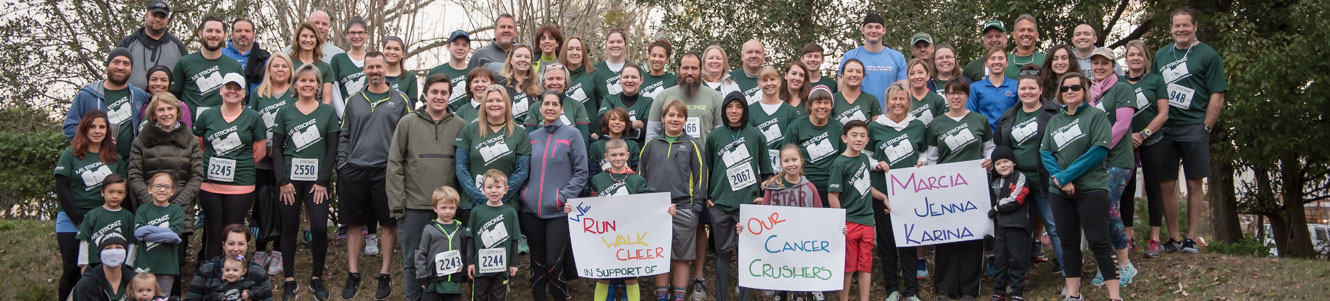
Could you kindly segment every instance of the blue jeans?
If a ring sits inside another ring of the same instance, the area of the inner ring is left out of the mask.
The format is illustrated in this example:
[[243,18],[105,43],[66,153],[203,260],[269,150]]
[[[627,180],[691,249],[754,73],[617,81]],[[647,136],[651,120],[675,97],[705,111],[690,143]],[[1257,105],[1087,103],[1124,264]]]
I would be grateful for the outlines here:
[[1039,193],[1035,193],[1033,199],[1045,227],[1045,232],[1049,237],[1055,253],[1059,266],[1063,261],[1063,250],[1061,241],[1056,229],[1056,225],[1054,221],[1052,210],[1048,198],[1046,190]]

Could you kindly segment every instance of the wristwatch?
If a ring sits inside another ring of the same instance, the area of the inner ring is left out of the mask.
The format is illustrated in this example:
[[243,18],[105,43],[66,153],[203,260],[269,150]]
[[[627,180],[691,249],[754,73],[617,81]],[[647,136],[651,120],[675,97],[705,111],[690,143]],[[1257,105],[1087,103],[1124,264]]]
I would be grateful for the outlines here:
[[1147,129],[1144,129],[1140,132],[1144,139],[1145,138],[1149,138],[1153,133],[1150,129],[1146,128]]

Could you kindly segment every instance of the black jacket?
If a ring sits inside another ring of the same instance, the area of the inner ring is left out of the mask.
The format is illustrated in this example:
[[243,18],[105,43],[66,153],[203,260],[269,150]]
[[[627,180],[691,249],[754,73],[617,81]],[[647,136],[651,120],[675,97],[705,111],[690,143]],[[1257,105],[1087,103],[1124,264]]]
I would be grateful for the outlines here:
[[[207,300],[206,297],[227,287],[228,283],[222,279],[223,257],[218,257],[201,263],[196,273],[189,284],[183,300],[192,301],[198,301]],[[241,281],[248,281],[253,283],[249,292],[252,301],[271,301],[273,289],[265,268],[251,262]]]
[[[1017,103],[1017,105],[1004,112],[1000,117],[995,130],[994,142],[996,146],[1011,146],[1011,140],[1010,133],[1014,124],[1015,115],[1017,110],[1021,110],[1021,104]],[[1061,106],[1053,99],[1041,98],[1043,105],[1041,109],[1042,111],[1037,118],[1037,122],[1038,130],[1035,137],[1043,137],[1047,123],[1057,113]],[[1043,164],[1038,164],[1038,178],[1027,179],[1029,185],[1032,189],[1031,193],[1038,194],[1042,194],[1042,189],[1046,187],[1046,179],[1050,176],[1047,170],[1043,166]],[[996,173],[992,175],[996,178]]]
[[1006,177],[994,174],[990,186],[990,197],[992,208],[989,213],[990,217],[996,219],[996,227],[1001,228],[1012,228],[1029,229],[1029,208],[1025,204],[1029,199],[1030,190],[1027,186],[1025,177],[1022,173],[1014,171]]
[[[107,279],[102,265],[98,265],[88,266],[86,271],[77,283],[72,290],[70,295],[72,300],[85,301],[113,301],[106,292],[111,285]],[[120,269],[122,274],[121,280],[118,286],[118,291],[127,298],[131,296],[129,285],[133,279],[137,274],[133,268],[126,265],[121,265]]]
[[247,83],[261,83],[264,79],[266,68],[266,64],[271,55],[267,50],[262,49],[258,43],[255,41],[249,59],[244,67],[244,75]]

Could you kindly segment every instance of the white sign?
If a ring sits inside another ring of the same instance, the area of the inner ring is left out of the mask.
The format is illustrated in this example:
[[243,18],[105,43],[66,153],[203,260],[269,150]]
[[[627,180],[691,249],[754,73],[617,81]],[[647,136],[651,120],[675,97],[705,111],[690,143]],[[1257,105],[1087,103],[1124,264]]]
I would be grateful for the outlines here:
[[670,202],[668,193],[643,194],[570,199],[569,204],[574,208],[568,213],[570,238],[579,276],[598,279],[638,277],[668,273],[670,265],[672,230],[672,218],[668,213]]
[[739,224],[743,227],[738,239],[739,248],[738,263],[739,285],[747,288],[790,291],[834,291],[843,289],[845,258],[845,241],[843,231],[845,227],[845,210],[838,208],[812,208],[745,204],[740,206]]
[[917,168],[892,169],[887,173],[888,195],[891,207],[892,230],[898,247],[912,247],[982,239],[986,235],[993,234],[993,223],[986,214],[991,208],[989,198],[987,172],[981,165],[981,160],[969,161],[934,165]]

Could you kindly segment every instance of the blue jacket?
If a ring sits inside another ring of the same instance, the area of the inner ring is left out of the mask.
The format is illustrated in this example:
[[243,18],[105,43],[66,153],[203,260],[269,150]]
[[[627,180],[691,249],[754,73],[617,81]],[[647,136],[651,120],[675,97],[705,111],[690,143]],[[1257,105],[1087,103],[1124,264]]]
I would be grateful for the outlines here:
[[1018,103],[1017,90],[1017,80],[1009,78],[1005,78],[1000,86],[995,86],[987,77],[983,80],[974,82],[970,84],[969,97],[966,106],[968,110],[980,113],[987,118],[990,124],[990,129],[995,129],[1000,118],[1007,110],[1013,107]]
[[530,140],[532,154],[529,158],[530,176],[522,195],[523,205],[522,210],[543,219],[564,217],[563,204],[580,194],[589,180],[586,146],[579,131],[558,121],[545,124],[528,134]]
[[[78,124],[86,113],[94,110],[107,111],[107,105],[105,101],[103,81],[97,81],[83,86],[74,98],[62,126],[66,138],[72,140],[76,133]],[[137,138],[139,129],[138,125],[142,124],[143,116],[142,111],[150,99],[150,95],[143,90],[127,83],[131,96],[131,105],[134,112],[132,119],[134,134]]]

